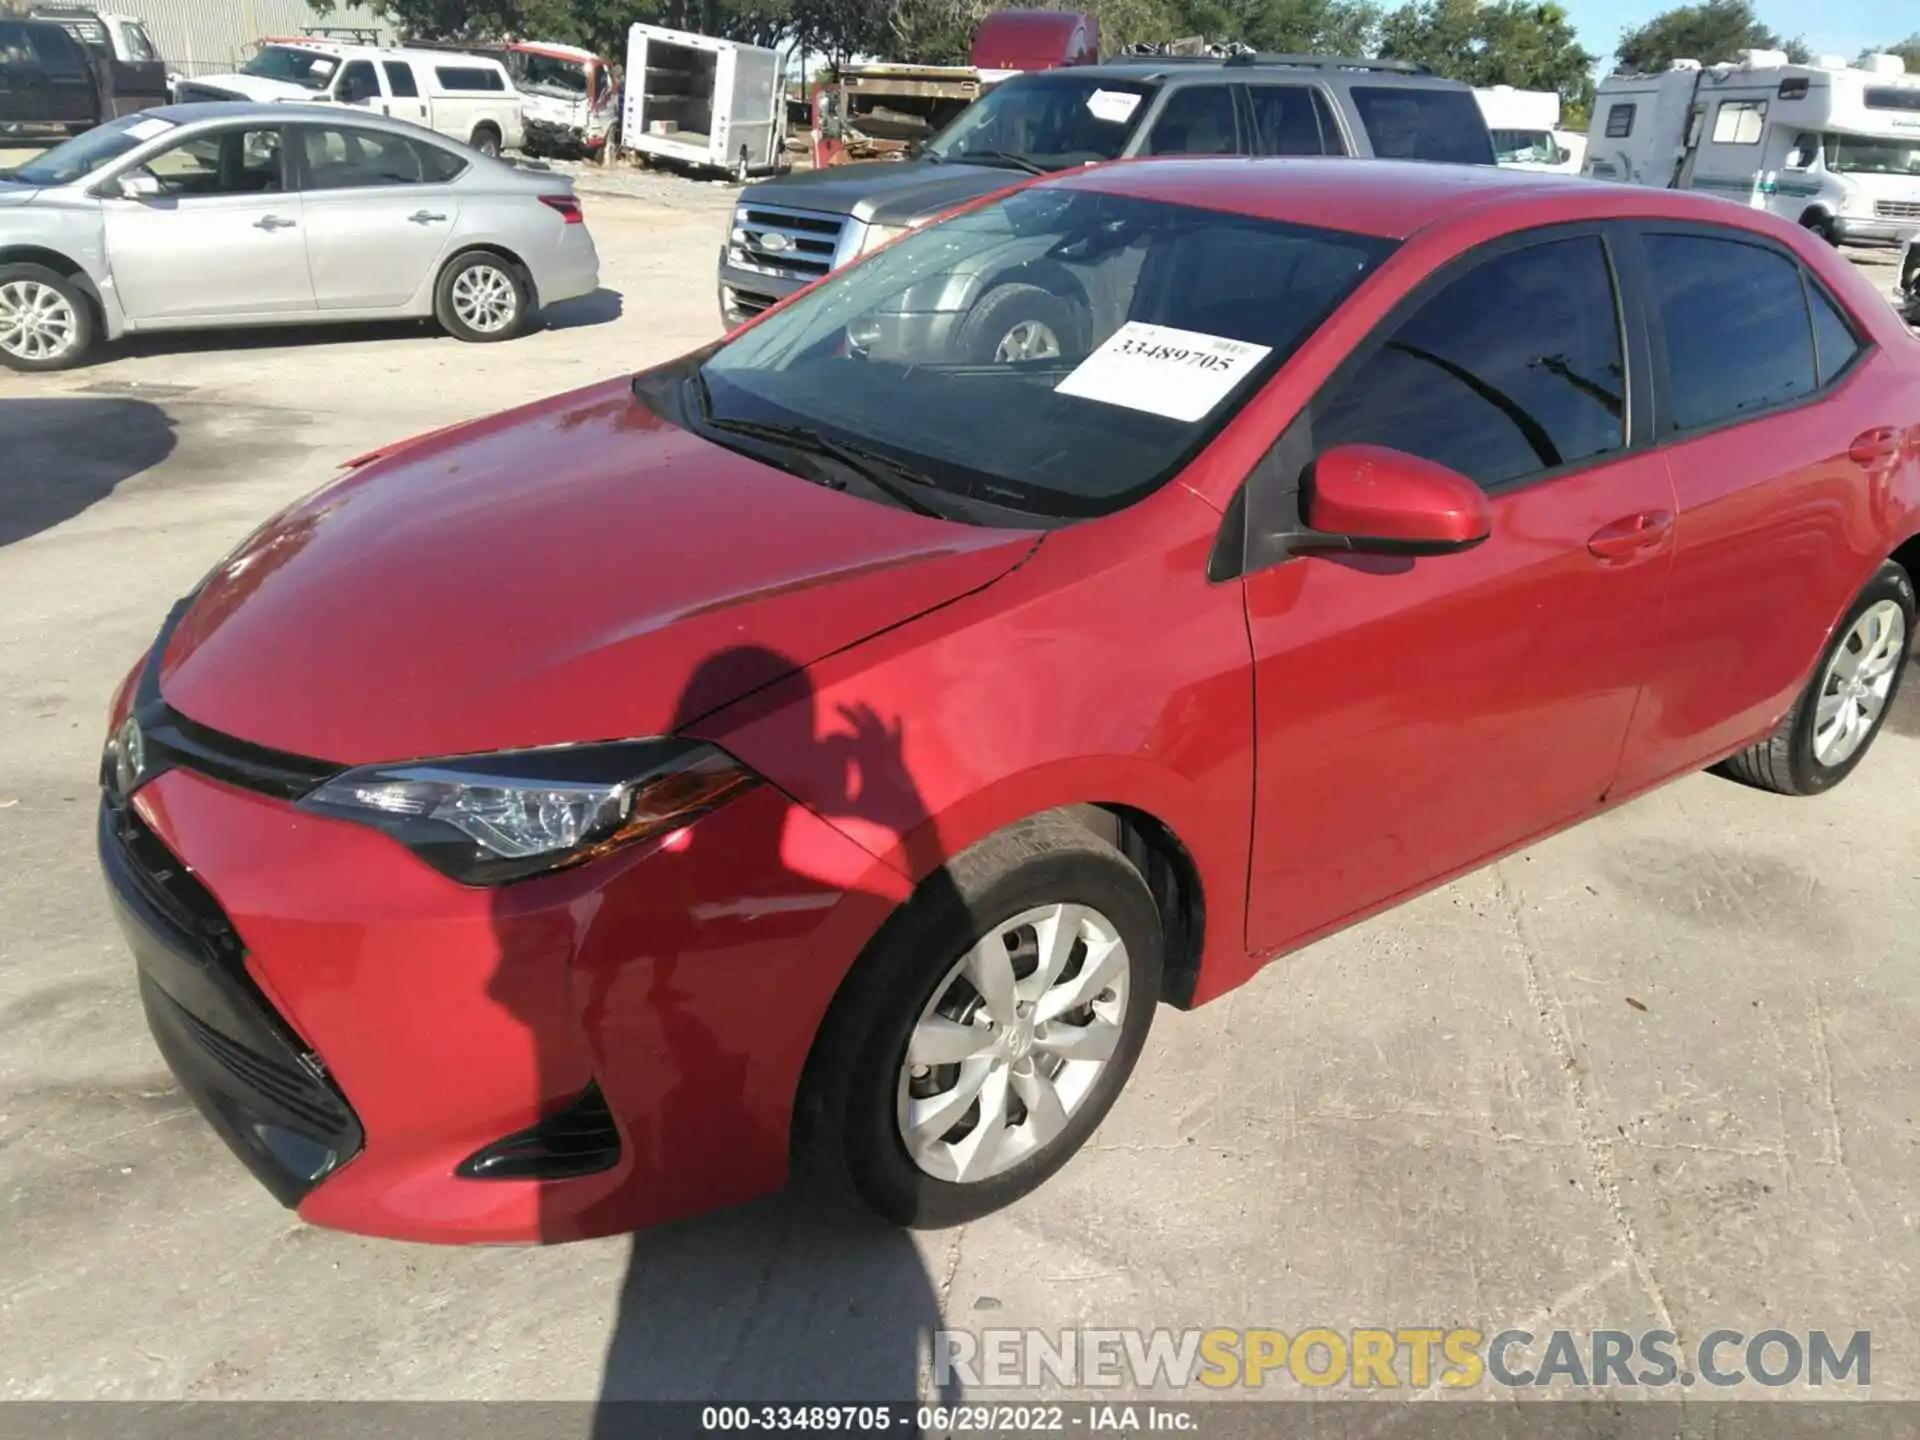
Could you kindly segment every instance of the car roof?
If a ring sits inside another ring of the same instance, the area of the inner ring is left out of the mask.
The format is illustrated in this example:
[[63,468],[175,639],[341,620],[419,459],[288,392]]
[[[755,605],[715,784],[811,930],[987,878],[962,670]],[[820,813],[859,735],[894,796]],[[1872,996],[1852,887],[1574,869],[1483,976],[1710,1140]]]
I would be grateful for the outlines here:
[[[416,123],[362,110],[287,101],[206,101],[148,107],[138,114],[160,118],[182,127],[220,122],[233,123],[259,122],[272,123],[347,124],[357,128],[389,132],[434,142],[442,148],[460,150],[458,142]],[[484,159],[476,154],[462,158]]]
[[1773,235],[1792,228],[1761,212],[1702,194],[1474,165],[1337,157],[1158,157],[1112,162],[1063,173],[1034,184],[1085,188],[1274,220],[1321,226],[1398,240],[1470,212],[1510,211],[1515,227],[1584,219],[1647,217],[1696,220]]

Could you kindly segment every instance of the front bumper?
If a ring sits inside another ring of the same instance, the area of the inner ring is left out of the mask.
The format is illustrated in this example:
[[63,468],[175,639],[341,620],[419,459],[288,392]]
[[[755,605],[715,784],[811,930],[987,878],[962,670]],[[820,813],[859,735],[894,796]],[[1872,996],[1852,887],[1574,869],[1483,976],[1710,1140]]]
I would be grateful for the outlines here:
[[1833,225],[1836,235],[1845,244],[1899,244],[1913,229],[1912,219],[1886,219],[1868,216],[1853,216],[1841,215],[1834,218]]
[[781,300],[805,287],[812,281],[771,274],[761,270],[743,267],[732,262],[728,246],[722,245],[718,267],[720,309],[723,323],[729,330],[737,328]]

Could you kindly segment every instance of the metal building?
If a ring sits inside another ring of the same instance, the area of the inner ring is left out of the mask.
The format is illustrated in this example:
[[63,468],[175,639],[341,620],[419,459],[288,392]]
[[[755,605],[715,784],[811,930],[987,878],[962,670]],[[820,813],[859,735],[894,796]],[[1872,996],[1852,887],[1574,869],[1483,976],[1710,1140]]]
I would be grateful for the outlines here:
[[190,75],[229,71],[252,55],[256,41],[263,36],[294,36],[316,26],[377,33],[383,43],[393,43],[394,27],[361,4],[340,4],[329,16],[318,15],[305,0],[100,0],[97,9],[141,19],[171,73]]

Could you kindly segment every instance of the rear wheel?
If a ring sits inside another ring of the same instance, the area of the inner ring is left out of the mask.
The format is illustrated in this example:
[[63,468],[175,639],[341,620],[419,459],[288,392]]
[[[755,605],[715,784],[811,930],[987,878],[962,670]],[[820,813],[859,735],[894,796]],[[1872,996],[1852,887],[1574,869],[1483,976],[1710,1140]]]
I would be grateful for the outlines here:
[[470,252],[455,258],[443,271],[436,288],[435,316],[449,333],[468,343],[490,343],[509,339],[523,332],[528,322],[531,298],[527,283],[515,264],[492,252]]
[[796,1126],[795,1169],[801,1180],[851,1190],[870,1210],[895,1223],[922,1228],[955,1225],[1004,1206],[1041,1185],[1084,1144],[1118,1096],[1144,1044],[1159,994],[1162,940],[1157,910],[1142,876],[1112,847],[1071,820],[1046,816],[989,839],[958,857],[926,884],[865,955],[842,989],[814,1047]]
[[490,124],[483,124],[476,127],[469,141],[471,147],[488,158],[499,158],[502,148],[502,138],[499,131]]
[[1912,580],[1898,564],[1887,563],[1857,599],[1837,628],[1810,684],[1793,710],[1769,738],[1723,763],[1722,772],[1751,785],[1789,795],[1813,795],[1831,788],[1851,773],[1865,757],[1897,698],[1914,632],[1915,594]]
[[20,371],[51,371],[67,368],[79,361],[93,343],[93,314],[83,294],[69,279],[43,266],[28,264],[0,265],[0,364]]

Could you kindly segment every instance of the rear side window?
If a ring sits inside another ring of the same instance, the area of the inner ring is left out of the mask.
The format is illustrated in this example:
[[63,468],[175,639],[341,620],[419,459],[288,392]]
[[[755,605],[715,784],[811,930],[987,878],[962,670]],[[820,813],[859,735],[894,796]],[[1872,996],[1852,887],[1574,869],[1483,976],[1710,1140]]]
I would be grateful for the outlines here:
[[1241,153],[1232,89],[1225,85],[1197,85],[1175,89],[1170,95],[1149,136],[1145,153],[1161,155]]
[[451,91],[502,91],[506,88],[501,72],[485,67],[436,66],[435,74],[440,86]]
[[1604,133],[1607,138],[1626,138],[1632,134],[1636,110],[1636,105],[1632,103],[1612,104],[1608,110]]
[[1611,271],[1601,240],[1589,235],[1530,246],[1480,264],[1424,301],[1312,416],[1316,451],[1347,443],[1378,443],[1449,466],[1488,489],[1622,449],[1625,443],[1623,348]]
[[1644,239],[1655,301],[1665,338],[1673,421],[1680,430],[1692,430],[1757,413],[1812,392],[1819,385],[1813,334],[1798,265],[1773,250],[1745,242],[1693,234],[1649,234]]
[[423,153],[429,149],[400,136],[342,126],[304,126],[299,129],[305,188],[315,191],[414,184],[422,182]]
[[1816,346],[1816,355],[1819,383],[1823,386],[1829,383],[1851,364],[1863,347],[1851,324],[1821,289],[1808,280],[1807,293],[1812,309]]
[[468,162],[451,152],[432,145],[420,142],[411,142],[419,159],[422,179],[425,183],[436,184],[451,181],[468,168]]
[[408,98],[418,97],[419,92],[418,87],[410,65],[404,62],[387,61],[383,64],[391,94],[395,97]]
[[1312,155],[1344,153],[1344,146],[1330,108],[1317,87],[1297,85],[1252,85],[1248,92],[1252,110],[1256,153],[1268,155]]
[[1495,157],[1488,128],[1470,90],[1355,85],[1350,92],[1376,157],[1383,158],[1494,165]]

